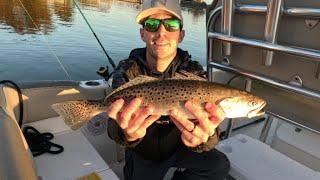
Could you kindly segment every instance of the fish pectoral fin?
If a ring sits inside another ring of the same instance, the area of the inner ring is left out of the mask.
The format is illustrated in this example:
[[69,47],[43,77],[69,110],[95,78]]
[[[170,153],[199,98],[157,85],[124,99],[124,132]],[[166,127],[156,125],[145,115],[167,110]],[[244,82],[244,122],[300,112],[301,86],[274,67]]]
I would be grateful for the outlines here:
[[220,116],[227,118],[232,118],[229,116],[231,115],[226,112],[228,112],[228,108],[226,107],[228,107],[227,103],[224,103],[230,100],[232,100],[235,98],[231,97],[226,97],[224,98],[223,98],[215,102],[216,106],[218,107],[217,112],[218,113],[222,115]]

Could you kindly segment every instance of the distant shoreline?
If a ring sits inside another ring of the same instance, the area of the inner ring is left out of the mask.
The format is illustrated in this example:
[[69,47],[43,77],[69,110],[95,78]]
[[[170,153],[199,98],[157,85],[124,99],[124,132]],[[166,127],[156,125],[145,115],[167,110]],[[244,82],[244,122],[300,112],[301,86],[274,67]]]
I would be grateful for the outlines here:
[[120,1],[129,2],[142,4],[143,0],[117,0]]
[[[207,6],[206,2],[198,2],[195,0],[181,0],[180,4],[182,8],[183,7],[192,8],[201,10],[206,8]],[[118,0],[120,1],[129,2],[142,4],[143,0]]]
[[182,6],[180,7],[185,7],[197,9],[201,10],[206,8],[207,6],[206,2],[198,2],[194,0],[181,0],[180,5]]

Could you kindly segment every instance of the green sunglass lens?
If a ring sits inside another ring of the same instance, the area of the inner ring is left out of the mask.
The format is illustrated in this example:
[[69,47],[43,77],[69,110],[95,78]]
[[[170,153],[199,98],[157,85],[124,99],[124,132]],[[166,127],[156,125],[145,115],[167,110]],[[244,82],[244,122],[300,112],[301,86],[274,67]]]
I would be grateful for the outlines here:
[[149,19],[145,21],[144,25],[148,31],[152,32],[156,32],[158,29],[160,25],[161,21],[156,19]]
[[171,31],[175,31],[180,29],[180,21],[176,19],[167,19],[169,20],[165,20],[164,23],[164,24],[167,29],[167,30]]

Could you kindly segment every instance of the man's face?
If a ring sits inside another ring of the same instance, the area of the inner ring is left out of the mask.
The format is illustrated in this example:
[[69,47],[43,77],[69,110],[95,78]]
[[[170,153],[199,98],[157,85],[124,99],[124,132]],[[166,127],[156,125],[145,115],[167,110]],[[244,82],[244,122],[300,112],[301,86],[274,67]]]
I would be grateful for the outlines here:
[[[166,30],[163,24],[162,23],[157,32],[148,32],[145,28],[141,28],[140,30],[140,34],[142,39],[146,44],[148,53],[154,58],[157,59],[172,58],[170,57],[175,56],[178,46],[179,43],[182,42],[184,35],[184,30],[179,30],[174,32],[170,32]],[[158,13],[160,14],[156,14],[149,16],[149,18],[160,19],[164,19],[173,18],[173,16],[168,14],[162,13]]]

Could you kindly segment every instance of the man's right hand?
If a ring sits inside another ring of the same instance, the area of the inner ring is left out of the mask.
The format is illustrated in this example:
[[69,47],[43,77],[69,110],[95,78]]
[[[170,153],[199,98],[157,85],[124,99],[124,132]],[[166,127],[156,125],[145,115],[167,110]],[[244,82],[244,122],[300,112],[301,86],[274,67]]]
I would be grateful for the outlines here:
[[140,98],[135,98],[127,105],[125,105],[125,101],[123,99],[119,99],[112,103],[109,107],[107,111],[108,116],[116,121],[119,126],[123,129],[124,133],[126,136],[128,141],[134,141],[144,137],[146,133],[147,128],[154,122],[159,119],[161,115],[152,115],[154,108],[150,106],[145,107],[141,107],[142,103],[142,99]]

